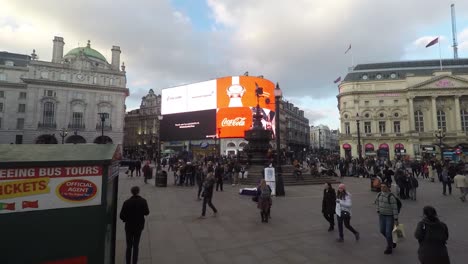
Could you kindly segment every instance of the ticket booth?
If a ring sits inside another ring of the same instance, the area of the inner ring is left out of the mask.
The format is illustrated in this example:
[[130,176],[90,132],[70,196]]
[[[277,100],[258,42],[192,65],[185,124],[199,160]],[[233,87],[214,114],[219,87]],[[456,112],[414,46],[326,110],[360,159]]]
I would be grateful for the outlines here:
[[41,145],[0,145],[0,221],[1,225],[0,246],[0,263],[57,264],[114,264],[119,162],[121,155],[120,145],[100,144],[83,144]]

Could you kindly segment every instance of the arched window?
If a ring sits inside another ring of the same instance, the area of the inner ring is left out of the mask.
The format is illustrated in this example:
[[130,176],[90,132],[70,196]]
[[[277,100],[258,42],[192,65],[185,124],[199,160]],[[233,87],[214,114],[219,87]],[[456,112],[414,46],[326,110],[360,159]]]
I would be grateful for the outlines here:
[[227,147],[236,147],[236,146],[233,142],[229,142],[227,145]]
[[45,102],[43,106],[43,124],[46,125],[53,125],[55,122],[55,104],[52,102]]
[[437,123],[438,129],[445,131],[446,131],[446,116],[444,111],[440,110],[438,110],[437,113]]
[[464,110],[461,110],[461,123],[463,131],[468,131],[468,111]]
[[423,114],[422,112],[418,110],[419,111],[415,111],[414,115],[415,123],[415,130],[418,132],[424,132],[424,119]]

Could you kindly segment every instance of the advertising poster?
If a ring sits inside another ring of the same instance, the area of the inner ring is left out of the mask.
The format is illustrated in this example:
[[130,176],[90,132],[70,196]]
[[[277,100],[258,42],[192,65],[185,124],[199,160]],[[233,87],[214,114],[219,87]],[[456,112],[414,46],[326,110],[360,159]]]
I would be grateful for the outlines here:
[[215,132],[216,126],[215,124],[216,120],[216,109],[211,110],[199,111],[194,112],[165,115],[161,122],[161,140],[169,141],[172,140],[179,140],[183,139],[188,140],[202,139],[212,137]]
[[103,171],[101,166],[72,166],[68,167],[42,167],[20,168],[10,168],[0,169],[0,214],[53,209],[100,205],[101,199],[102,175]]
[[272,191],[272,195],[276,195],[276,183],[275,172],[275,168],[269,167],[264,169],[265,180],[267,184],[268,185],[269,185]]

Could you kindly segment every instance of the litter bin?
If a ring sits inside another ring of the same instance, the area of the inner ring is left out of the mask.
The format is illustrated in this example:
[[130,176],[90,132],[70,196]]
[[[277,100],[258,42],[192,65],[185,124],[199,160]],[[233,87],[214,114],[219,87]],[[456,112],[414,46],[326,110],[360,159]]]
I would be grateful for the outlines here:
[[159,170],[161,171],[157,171],[155,179],[155,185],[158,187],[167,187],[167,172],[163,170]]
[[46,264],[53,263],[114,264],[119,164],[121,157],[120,146],[108,144],[80,144],[42,145],[0,145],[0,222],[3,227],[0,238],[0,263],[23,263]]

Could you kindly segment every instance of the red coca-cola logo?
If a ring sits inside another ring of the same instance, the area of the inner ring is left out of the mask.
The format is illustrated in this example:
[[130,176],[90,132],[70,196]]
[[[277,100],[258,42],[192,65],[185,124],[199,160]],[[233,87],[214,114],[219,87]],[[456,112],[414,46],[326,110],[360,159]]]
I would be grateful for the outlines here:
[[237,117],[233,119],[224,118],[221,123],[222,128],[223,127],[234,126],[245,126],[245,123],[246,117]]

